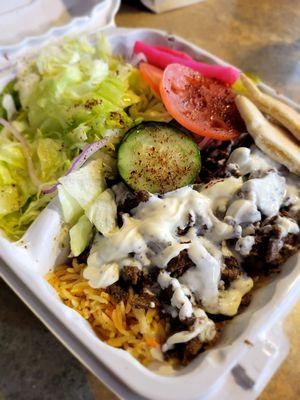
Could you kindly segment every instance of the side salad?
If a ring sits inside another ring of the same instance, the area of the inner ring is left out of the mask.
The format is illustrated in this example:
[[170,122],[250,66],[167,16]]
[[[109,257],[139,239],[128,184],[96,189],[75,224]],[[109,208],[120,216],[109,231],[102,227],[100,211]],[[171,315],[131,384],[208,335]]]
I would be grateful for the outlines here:
[[[56,183],[58,178],[64,175],[76,158],[87,146],[105,137],[112,147],[128,129],[144,121],[169,121],[170,117],[163,105],[141,78],[138,69],[131,64],[124,61],[122,57],[112,55],[109,44],[104,37],[99,37],[95,45],[90,44],[87,39],[67,39],[59,46],[49,47],[41,51],[36,60],[31,60],[20,66],[20,70],[15,79],[4,88],[1,95],[0,122],[1,127],[0,144],[0,228],[6,236],[13,240],[19,239],[41,211],[55,195],[48,190]],[[111,152],[107,149],[107,161]]]

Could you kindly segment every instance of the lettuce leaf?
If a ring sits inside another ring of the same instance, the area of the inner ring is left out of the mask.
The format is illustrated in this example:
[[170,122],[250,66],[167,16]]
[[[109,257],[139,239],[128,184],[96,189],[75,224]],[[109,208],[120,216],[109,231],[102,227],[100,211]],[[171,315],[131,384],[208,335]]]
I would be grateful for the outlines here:
[[10,96],[15,108],[18,109],[20,108],[20,102],[18,92],[14,89],[15,84],[15,80],[8,82],[4,88],[3,89],[0,95],[0,117],[10,119],[8,115],[7,110],[4,103],[5,97],[6,95]]

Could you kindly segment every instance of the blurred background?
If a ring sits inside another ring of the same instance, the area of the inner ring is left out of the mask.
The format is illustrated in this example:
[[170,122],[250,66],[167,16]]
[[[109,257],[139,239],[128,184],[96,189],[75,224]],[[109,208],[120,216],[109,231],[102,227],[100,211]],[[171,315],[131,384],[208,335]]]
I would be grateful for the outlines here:
[[[148,27],[165,30],[172,34],[177,34],[246,71],[256,74],[264,81],[296,100],[300,101],[299,79],[300,75],[300,0],[253,0],[249,1],[241,0],[204,0],[192,5],[159,14],[153,14],[137,0],[122,1],[122,8],[116,19],[117,26],[134,27]],[[167,3],[177,4],[176,0]]]
[[[296,101],[300,102],[300,0],[214,0],[192,1],[193,4],[170,10],[154,7],[162,7],[163,1],[143,1],[161,13],[152,12],[137,0],[123,1],[116,18],[116,26],[131,27],[148,27],[164,30],[171,34],[179,35],[244,70],[259,76],[264,81]],[[80,364],[31,313],[5,284],[0,279],[0,400],[67,400],[71,399],[98,400],[112,400],[116,397],[111,393],[87,371]],[[300,304],[298,304],[285,321],[285,329],[290,340],[291,349],[288,357],[261,396],[259,400],[295,400],[300,398]],[[189,0],[167,0],[167,8],[184,4]],[[85,1],[81,0],[76,6],[84,5]],[[8,3],[1,0],[0,8]]]

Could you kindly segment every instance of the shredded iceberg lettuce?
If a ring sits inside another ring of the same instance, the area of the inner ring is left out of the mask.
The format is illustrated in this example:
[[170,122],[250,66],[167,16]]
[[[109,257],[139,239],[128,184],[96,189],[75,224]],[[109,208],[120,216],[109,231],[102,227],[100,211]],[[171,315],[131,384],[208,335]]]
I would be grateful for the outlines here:
[[[10,123],[14,124],[29,146],[35,172],[42,186],[38,187],[31,181],[22,144],[4,126],[0,132],[0,228],[4,234],[13,240],[19,239],[37,216],[53,197],[53,195],[43,195],[41,191],[43,187],[55,183],[69,167],[72,161],[86,145],[109,135],[112,144],[117,144],[127,130],[142,121],[169,121],[170,117],[163,105],[141,78],[138,69],[127,63],[120,57],[112,54],[108,43],[102,35],[94,46],[86,38],[78,39],[67,38],[59,44],[42,50],[36,60],[28,62],[24,69],[19,72],[15,80],[7,85],[0,96],[0,117],[11,119]],[[10,106],[8,111],[4,98],[9,95]],[[17,113],[12,112],[14,105]]]

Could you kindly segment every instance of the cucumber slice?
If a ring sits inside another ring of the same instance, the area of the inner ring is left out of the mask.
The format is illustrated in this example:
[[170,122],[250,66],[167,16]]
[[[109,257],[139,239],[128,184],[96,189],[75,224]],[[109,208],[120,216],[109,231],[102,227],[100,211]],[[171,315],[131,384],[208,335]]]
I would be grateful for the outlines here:
[[146,190],[152,193],[165,193],[187,185],[193,183],[201,167],[200,151],[193,139],[176,128],[165,123],[144,123],[131,129],[126,135],[120,145],[118,151],[118,167],[120,175],[129,186],[135,190]]

